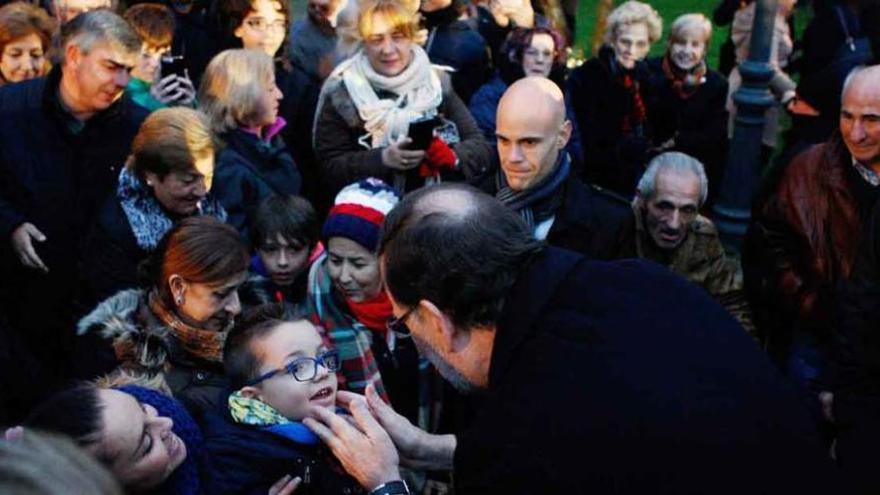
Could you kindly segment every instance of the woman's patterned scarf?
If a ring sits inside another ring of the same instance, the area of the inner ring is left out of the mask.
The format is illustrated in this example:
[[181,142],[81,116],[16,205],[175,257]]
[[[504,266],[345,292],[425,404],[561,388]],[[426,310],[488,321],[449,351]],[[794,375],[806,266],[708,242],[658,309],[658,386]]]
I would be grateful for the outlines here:
[[[161,239],[174,226],[174,221],[167,213],[155,197],[152,191],[125,166],[121,171],[118,178],[117,197],[124,212],[139,247],[146,251],[153,251]],[[198,214],[214,216],[222,222],[226,222],[227,214],[218,201],[209,195],[199,203],[196,212]]]
[[178,351],[188,358],[195,358],[204,362],[222,364],[223,349],[228,335],[228,330],[220,331],[213,331],[196,328],[181,321],[174,312],[168,309],[159,296],[153,291],[149,296],[149,306],[152,311],[170,330],[170,337],[172,352]]
[[687,71],[679,68],[670,58],[668,53],[662,60],[662,65],[665,76],[671,81],[673,89],[678,96],[683,99],[688,99],[698,90],[700,85],[706,81],[706,76],[707,68],[705,60],[701,60],[696,66]]

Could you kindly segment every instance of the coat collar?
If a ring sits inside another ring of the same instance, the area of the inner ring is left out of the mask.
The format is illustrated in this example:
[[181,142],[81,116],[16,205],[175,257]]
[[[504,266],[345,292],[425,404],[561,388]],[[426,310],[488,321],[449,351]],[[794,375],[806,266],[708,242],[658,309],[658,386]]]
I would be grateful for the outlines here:
[[557,288],[570,273],[573,267],[584,259],[580,254],[556,248],[548,247],[534,258],[520,274],[517,280],[505,299],[501,315],[495,329],[496,333],[489,373],[490,389],[502,382],[522,344],[540,328],[535,324],[542,314],[556,292]]
[[591,218],[594,207],[593,203],[594,199],[588,186],[586,186],[570,175],[562,187],[563,200],[556,212],[556,217],[551,230],[551,235],[553,235],[564,232],[572,227],[577,228],[589,229],[591,225]]
[[[46,83],[44,86],[42,98],[42,105],[45,112],[49,115],[56,116],[63,125],[65,129],[70,129],[68,123],[76,120],[74,116],[68,112],[61,101],[60,92],[60,86],[63,73],[61,65],[56,65],[49,73],[46,77]],[[106,109],[96,113],[84,123],[80,124],[84,127],[103,122],[110,121],[119,117],[123,114],[126,104],[127,94],[123,93],[121,97],[119,98]],[[69,131],[64,134],[70,134]]]

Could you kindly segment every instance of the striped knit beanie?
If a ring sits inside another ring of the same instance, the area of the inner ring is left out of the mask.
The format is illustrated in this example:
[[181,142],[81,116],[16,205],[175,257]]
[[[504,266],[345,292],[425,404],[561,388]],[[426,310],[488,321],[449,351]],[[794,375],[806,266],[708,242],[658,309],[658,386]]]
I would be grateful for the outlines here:
[[378,246],[379,234],[386,215],[396,204],[400,200],[400,195],[396,190],[377,178],[368,178],[349,185],[342,189],[336,197],[333,208],[329,212],[323,227],[322,236],[325,246],[330,237],[344,237],[356,242],[371,252],[375,252]]

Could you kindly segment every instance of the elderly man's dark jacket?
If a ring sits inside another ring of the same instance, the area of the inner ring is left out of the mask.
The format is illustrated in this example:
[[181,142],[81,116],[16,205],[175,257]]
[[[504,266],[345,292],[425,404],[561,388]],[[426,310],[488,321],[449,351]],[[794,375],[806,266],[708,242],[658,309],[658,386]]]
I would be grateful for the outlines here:
[[590,261],[572,252],[549,248],[523,270],[505,300],[492,349],[488,395],[470,430],[458,435],[453,470],[457,493],[702,493],[725,494],[758,493],[827,493],[837,491],[834,471],[795,396],[764,355],[721,306],[700,289],[652,262],[636,260],[610,262]]
[[[114,193],[119,171],[129,154],[132,141],[147,113],[124,96],[105,110],[94,115],[76,132],[77,123],[62,107],[59,96],[61,68],[57,67],[46,77],[0,87],[0,234],[3,271],[16,282],[11,307],[31,319],[31,328],[46,331],[59,321],[50,322],[69,307],[81,239],[105,198]],[[23,268],[11,250],[10,239],[12,232],[24,222],[31,222],[47,236],[45,243],[35,242],[36,250],[50,270],[48,276]]]
[[755,219],[748,234],[743,255],[744,276],[759,326],[775,329],[781,324],[821,337],[827,335],[833,312],[833,293],[835,284],[849,276],[853,268],[862,234],[865,214],[853,187],[855,174],[849,152],[836,132],[827,143],[814,146],[795,157],[785,170],[774,194],[755,210]]

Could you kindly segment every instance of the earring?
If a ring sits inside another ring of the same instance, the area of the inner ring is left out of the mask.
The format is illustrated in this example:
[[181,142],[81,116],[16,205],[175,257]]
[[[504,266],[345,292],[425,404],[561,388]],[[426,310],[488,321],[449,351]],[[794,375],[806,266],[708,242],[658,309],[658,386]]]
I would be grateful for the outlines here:
[[150,180],[146,181],[147,186],[152,187],[153,185],[153,184]]
[[181,305],[183,302],[183,297],[182,295],[178,295],[175,300],[178,305]]

